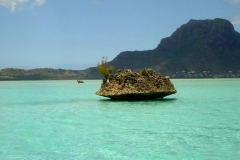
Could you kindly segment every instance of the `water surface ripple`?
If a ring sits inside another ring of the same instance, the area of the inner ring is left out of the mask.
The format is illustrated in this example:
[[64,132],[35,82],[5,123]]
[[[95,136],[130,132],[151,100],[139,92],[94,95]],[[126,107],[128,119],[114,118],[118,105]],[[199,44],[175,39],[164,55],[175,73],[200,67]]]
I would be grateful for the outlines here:
[[0,159],[7,160],[20,160],[69,159],[85,159],[89,160],[94,159],[117,159],[121,160],[136,159],[140,160],[153,159],[181,159],[188,160],[197,159],[201,160],[206,159],[223,159],[238,160],[240,155],[240,79],[196,79],[194,80],[172,80],[178,92],[178,93],[162,99],[145,101],[113,101],[106,98],[95,95],[95,92],[99,89],[101,81],[95,80],[88,80],[83,84],[79,84],[75,81],[18,81],[0,82]]

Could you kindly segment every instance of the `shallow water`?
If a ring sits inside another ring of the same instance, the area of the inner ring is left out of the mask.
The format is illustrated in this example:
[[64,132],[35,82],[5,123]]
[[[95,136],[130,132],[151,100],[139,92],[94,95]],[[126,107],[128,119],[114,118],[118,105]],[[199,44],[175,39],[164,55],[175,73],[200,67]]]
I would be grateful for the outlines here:
[[174,159],[182,159],[186,160],[199,159],[224,159],[237,160],[240,156],[240,79],[195,79],[193,80],[172,80],[178,92],[178,93],[167,97],[163,99],[147,101],[113,101],[106,98],[95,95],[95,92],[99,89],[101,81],[93,80],[79,85],[76,81],[22,81],[0,82],[0,159],[6,160],[59,159],[85,159],[89,160],[94,159],[117,159],[121,160],[128,159]]

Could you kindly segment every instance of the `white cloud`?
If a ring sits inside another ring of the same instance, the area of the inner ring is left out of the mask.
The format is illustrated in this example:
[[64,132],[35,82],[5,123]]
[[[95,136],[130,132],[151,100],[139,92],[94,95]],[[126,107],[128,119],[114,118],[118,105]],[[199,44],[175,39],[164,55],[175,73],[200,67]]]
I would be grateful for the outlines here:
[[226,2],[232,3],[233,4],[240,3],[240,0],[223,0]]
[[17,6],[21,5],[29,1],[27,0],[0,0],[0,6],[3,6],[11,9],[12,12],[14,12]]
[[230,19],[231,23],[237,25],[235,24],[240,24],[240,15],[236,16],[235,16]]
[[[11,12],[14,12],[15,11],[17,7],[29,2],[29,0],[0,0],[0,6],[3,6],[7,8],[10,8]],[[34,3],[33,1],[32,6],[39,6],[44,4],[45,2],[45,0],[34,0]]]

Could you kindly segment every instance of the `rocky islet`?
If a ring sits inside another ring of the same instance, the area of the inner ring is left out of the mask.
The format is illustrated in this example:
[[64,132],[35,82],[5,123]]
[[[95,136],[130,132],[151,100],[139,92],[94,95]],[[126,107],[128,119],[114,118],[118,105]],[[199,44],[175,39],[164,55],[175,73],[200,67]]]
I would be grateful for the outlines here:
[[152,99],[162,98],[164,97],[173,94],[177,92],[173,85],[168,76],[164,78],[159,74],[156,75],[155,71],[149,68],[145,68],[138,73],[139,72],[133,72],[133,71],[129,69],[119,70],[114,75],[110,75],[109,77],[109,81],[103,80],[101,87],[96,93],[98,95],[111,98],[111,99],[122,100],[131,100]]

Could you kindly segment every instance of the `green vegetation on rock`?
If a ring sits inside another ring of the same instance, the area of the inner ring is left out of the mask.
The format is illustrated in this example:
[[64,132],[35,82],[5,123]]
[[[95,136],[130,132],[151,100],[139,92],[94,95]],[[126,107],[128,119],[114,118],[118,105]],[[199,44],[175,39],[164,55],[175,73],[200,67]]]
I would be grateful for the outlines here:
[[145,68],[144,68],[139,71],[139,75],[142,76],[146,73]]
[[108,66],[107,57],[105,57],[103,56],[101,63],[98,63],[97,68],[99,73],[103,76],[105,81],[106,81],[108,80],[110,75],[114,69],[114,67],[112,66]]

